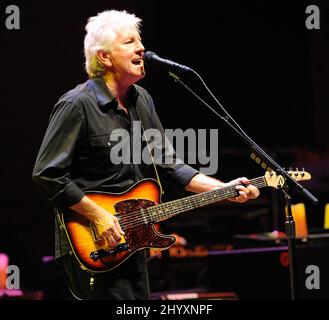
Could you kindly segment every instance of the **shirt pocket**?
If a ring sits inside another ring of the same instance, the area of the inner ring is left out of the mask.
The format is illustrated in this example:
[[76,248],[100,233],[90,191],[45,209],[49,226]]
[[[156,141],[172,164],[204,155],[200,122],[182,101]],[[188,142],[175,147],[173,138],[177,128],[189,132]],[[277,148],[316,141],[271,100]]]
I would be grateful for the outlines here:
[[99,165],[103,168],[107,168],[107,170],[113,169],[117,169],[121,168],[125,164],[129,164],[130,160],[130,140],[129,135],[126,130],[120,131],[116,130],[111,133],[99,135],[90,137],[91,155],[94,163]]

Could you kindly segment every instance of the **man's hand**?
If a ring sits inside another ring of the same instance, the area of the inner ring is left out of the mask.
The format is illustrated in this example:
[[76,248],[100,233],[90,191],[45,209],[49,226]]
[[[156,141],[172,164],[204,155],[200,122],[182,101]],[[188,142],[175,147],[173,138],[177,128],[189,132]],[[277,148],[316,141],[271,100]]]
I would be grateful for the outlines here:
[[75,211],[82,215],[88,219],[94,224],[96,228],[98,233],[105,242],[110,246],[114,246],[120,242],[121,238],[124,233],[121,227],[117,218],[109,212],[97,204],[86,196],[84,196],[81,201],[71,207]]
[[249,180],[245,177],[241,177],[233,180],[227,183],[225,183],[224,187],[231,186],[235,186],[236,184],[236,188],[239,192],[239,196],[227,199],[230,200],[228,201],[243,203],[249,200],[250,199],[256,199],[260,194],[259,190],[255,186],[251,185]]
[[118,218],[114,216],[109,212],[104,209],[98,211],[97,219],[96,217],[93,222],[96,228],[98,233],[102,238],[105,241],[111,246],[115,246],[117,244],[121,241],[121,238],[124,233],[119,223]]
[[227,199],[231,201],[243,203],[250,199],[255,199],[259,196],[260,192],[255,186],[251,185],[249,180],[244,177],[235,179],[227,183],[221,181],[207,176],[203,174],[196,174],[186,186],[185,189],[188,191],[197,193],[210,191],[215,189],[219,189],[228,186],[236,186],[236,188],[239,192],[239,196]]

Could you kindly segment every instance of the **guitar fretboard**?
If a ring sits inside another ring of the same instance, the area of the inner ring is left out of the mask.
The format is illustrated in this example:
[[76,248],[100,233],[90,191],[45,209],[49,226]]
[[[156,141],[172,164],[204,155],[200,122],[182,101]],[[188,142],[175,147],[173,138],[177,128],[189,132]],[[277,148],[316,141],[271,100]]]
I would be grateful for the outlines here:
[[[195,209],[204,206],[223,200],[230,198],[235,197],[239,195],[239,193],[235,186],[229,186],[223,188],[197,194],[180,199],[168,202],[155,206],[150,207],[144,210],[143,209],[144,221],[147,223],[154,223],[163,220],[167,219],[180,213]],[[250,179],[250,183],[258,188],[262,188],[268,186],[264,177],[259,177],[251,180]]]

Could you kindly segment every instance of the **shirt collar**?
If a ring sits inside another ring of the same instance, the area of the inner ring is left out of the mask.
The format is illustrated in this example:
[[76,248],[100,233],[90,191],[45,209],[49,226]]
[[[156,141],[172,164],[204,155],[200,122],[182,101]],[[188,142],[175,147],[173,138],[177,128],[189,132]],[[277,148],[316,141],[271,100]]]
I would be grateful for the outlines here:
[[[101,109],[102,109],[108,105],[109,106],[118,106],[117,103],[116,99],[113,95],[110,90],[107,86],[105,80],[101,77],[97,78],[96,78],[88,80],[95,93],[97,101]],[[136,88],[134,84],[131,88],[130,93],[128,100],[128,105],[135,105],[134,101],[136,101],[138,94],[138,90],[137,92]]]

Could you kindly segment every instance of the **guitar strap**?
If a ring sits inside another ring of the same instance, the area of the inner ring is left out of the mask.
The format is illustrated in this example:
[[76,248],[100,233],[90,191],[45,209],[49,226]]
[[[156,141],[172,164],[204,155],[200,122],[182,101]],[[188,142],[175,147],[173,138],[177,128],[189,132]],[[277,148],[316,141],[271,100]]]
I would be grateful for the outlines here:
[[[164,190],[162,187],[162,186],[159,174],[157,169],[152,151],[149,145],[148,138],[146,134],[145,133],[146,128],[152,128],[148,120],[147,122],[145,111],[146,108],[142,106],[141,106],[143,114],[141,115],[140,110],[138,110],[139,104],[137,104],[136,107],[136,112],[137,110],[138,117],[141,122],[141,126],[143,133],[143,137],[144,135],[147,145],[147,146],[154,170],[156,177],[158,183],[159,183],[162,194],[163,195],[164,194]],[[144,124],[148,123],[147,124],[147,125]]]

